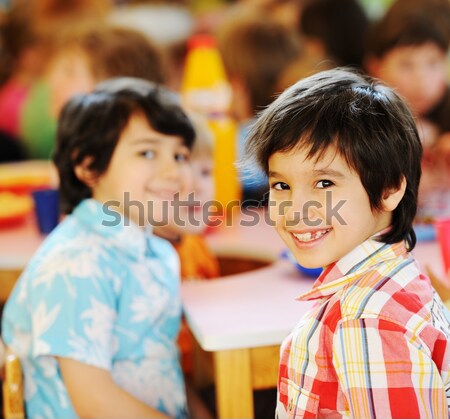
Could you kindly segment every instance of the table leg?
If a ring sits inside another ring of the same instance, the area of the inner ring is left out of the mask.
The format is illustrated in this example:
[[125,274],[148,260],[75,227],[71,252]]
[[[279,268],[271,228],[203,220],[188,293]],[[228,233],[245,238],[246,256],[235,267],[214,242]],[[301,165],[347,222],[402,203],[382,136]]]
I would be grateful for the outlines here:
[[251,373],[250,349],[241,349],[237,350],[219,351],[214,353],[214,361],[216,392],[216,400],[218,419],[249,419],[254,417],[252,380]]

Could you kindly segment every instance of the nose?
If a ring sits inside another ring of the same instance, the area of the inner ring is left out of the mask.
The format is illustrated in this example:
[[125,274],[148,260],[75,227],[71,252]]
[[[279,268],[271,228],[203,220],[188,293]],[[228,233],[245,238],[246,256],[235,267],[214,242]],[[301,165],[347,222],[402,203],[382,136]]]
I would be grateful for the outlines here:
[[304,218],[308,216],[305,212],[305,207],[310,200],[306,193],[299,191],[293,191],[290,195],[289,200],[285,201],[280,204],[280,210],[284,215],[286,222],[296,225],[300,223]]
[[172,181],[180,181],[181,177],[181,169],[179,164],[172,155],[164,157],[166,158],[161,162],[160,170],[161,178]]
[[421,65],[423,66],[418,66],[415,68],[414,75],[414,86],[421,92],[427,92],[429,88],[429,81],[430,77],[429,70],[425,67],[427,66]]

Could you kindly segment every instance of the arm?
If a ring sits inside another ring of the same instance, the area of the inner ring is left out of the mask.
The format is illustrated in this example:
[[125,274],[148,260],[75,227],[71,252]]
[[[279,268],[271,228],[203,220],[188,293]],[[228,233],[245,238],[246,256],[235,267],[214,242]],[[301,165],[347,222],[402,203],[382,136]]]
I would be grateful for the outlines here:
[[346,398],[351,417],[360,418],[441,418],[448,416],[448,411],[443,381],[436,366],[424,348],[420,349],[420,341],[416,335],[414,343],[403,327],[388,321],[373,318],[343,321],[336,329],[333,345],[333,361],[340,385]]
[[113,380],[110,373],[106,370],[92,366],[67,358],[57,357],[59,364],[63,380],[77,415],[83,418],[142,418],[167,419],[168,416],[148,406],[125,391],[116,384]]
[[212,419],[213,417],[212,413],[208,409],[195,390],[190,382],[186,380],[186,392],[188,407],[189,411],[193,418],[200,419]]

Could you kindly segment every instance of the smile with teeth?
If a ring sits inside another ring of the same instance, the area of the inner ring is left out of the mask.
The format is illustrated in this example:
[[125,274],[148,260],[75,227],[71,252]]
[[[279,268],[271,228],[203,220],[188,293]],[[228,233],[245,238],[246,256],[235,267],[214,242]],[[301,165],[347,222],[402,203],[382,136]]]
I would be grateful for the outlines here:
[[308,242],[319,239],[321,237],[330,231],[330,229],[325,229],[327,230],[322,230],[310,232],[302,233],[291,233],[298,241],[303,242]]

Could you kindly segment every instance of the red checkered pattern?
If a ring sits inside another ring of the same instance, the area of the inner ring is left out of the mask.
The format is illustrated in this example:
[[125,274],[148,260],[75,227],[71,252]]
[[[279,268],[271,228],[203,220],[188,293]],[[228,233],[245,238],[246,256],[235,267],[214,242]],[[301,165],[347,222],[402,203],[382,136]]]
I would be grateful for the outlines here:
[[302,320],[282,345],[279,375],[277,418],[301,418],[447,418],[449,414],[450,386],[450,347],[448,342],[450,327],[443,304],[432,288],[427,277],[422,274],[415,260],[402,243],[389,246],[370,238],[338,262],[329,266],[317,280],[311,291],[299,297],[300,300],[316,300],[316,304]]

